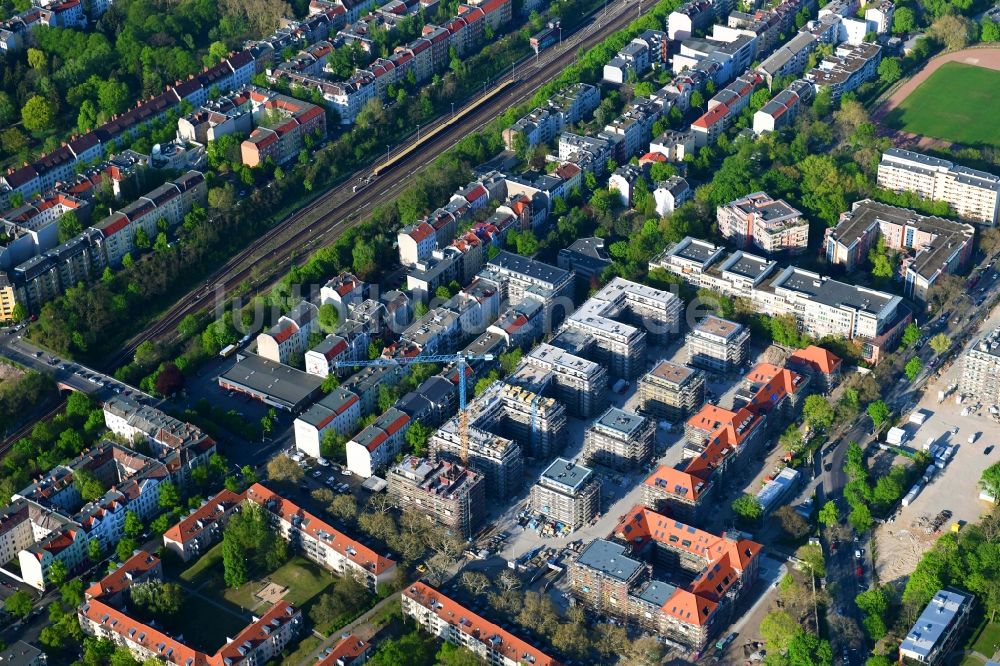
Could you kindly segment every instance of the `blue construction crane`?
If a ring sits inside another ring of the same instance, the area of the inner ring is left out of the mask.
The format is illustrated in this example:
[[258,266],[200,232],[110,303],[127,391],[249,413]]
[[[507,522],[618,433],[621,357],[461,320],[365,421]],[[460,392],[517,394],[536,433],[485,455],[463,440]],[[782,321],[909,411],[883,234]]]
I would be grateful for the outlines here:
[[485,354],[479,355],[458,353],[439,355],[420,355],[412,357],[398,358],[381,358],[363,361],[338,361],[331,364],[335,368],[366,367],[382,367],[386,366],[437,363],[455,363],[457,367],[459,376],[459,413],[461,446],[460,457],[463,465],[468,464],[468,442],[466,404],[466,371],[469,361],[493,361],[496,357],[492,354]]

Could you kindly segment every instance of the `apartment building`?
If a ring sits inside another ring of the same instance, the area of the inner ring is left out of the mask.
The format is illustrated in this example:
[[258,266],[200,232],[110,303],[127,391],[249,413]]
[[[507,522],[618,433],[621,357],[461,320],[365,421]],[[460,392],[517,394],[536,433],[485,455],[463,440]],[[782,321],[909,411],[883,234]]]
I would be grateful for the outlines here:
[[651,459],[654,448],[655,423],[651,420],[615,407],[610,408],[588,426],[584,434],[584,444],[582,459],[587,464],[600,464],[621,471],[626,471],[642,467]]
[[706,112],[691,124],[690,131],[694,134],[696,147],[702,147],[715,143],[718,138],[736,119],[748,105],[753,92],[763,81],[762,77],[755,72],[747,72],[714,95],[708,102]]
[[5,322],[13,320],[14,316],[14,311],[17,304],[14,288],[6,271],[0,271],[0,320]]
[[290,97],[255,88],[251,90],[255,128],[240,146],[242,163],[253,168],[271,159],[278,164],[282,164],[297,157],[307,135],[316,135],[321,138],[326,136],[326,115],[322,107]]
[[772,132],[791,125],[797,116],[799,111],[814,98],[814,86],[803,78],[793,82],[785,89],[781,91],[759,110],[755,112],[753,119],[753,131],[759,135],[765,132]]
[[[160,485],[171,478],[167,467],[161,462],[107,441],[102,441],[73,460],[55,467],[33,483],[13,495],[9,506],[0,513],[0,560],[6,562],[17,559],[21,577],[26,584],[44,591],[49,584],[48,572],[57,560],[71,573],[78,571],[88,560],[88,545],[91,540],[97,541],[105,551],[112,550],[123,537],[126,512],[133,511],[143,520],[150,520],[158,513]],[[85,500],[74,482],[76,474],[92,474],[105,490],[97,499]]]
[[339,437],[345,439],[353,434],[361,417],[361,402],[358,396],[342,387],[338,387],[322,398],[294,420],[293,427],[296,448],[312,458],[322,457],[322,443],[329,431]]
[[790,369],[801,374],[808,376],[815,389],[828,394],[841,381],[842,359],[826,349],[811,344],[808,347],[794,351],[786,360],[786,366]]
[[838,226],[827,229],[824,243],[827,260],[833,264],[843,265],[847,272],[853,270],[867,258],[871,248],[879,238],[883,239],[887,248],[903,252],[912,251],[902,262],[901,270],[904,280],[904,294],[920,302],[926,301],[930,290],[941,275],[959,272],[966,267],[972,255],[975,230],[971,224],[956,222],[939,217],[922,215],[911,210],[897,207],[866,199],[853,204],[851,210],[842,214]]
[[960,219],[992,226],[996,224],[1000,206],[1000,176],[962,166],[949,161],[923,154],[891,147],[882,155],[877,174],[877,186],[897,192],[914,192],[924,199],[943,201],[948,203]]
[[341,637],[340,641],[324,652],[324,656],[313,666],[361,666],[367,663],[374,653],[373,649],[370,643],[351,634],[347,633]]
[[974,397],[985,405],[1000,405],[1000,327],[985,334],[970,348],[962,356],[962,371],[959,383],[959,390],[961,395]]
[[414,620],[421,628],[447,642],[469,649],[480,659],[497,666],[520,666],[526,662],[535,666],[560,666],[560,662],[496,624],[492,623],[423,582],[418,582],[403,590],[401,597],[403,613]]
[[747,249],[753,246],[768,253],[787,252],[791,254],[799,254],[807,250],[809,225],[808,220],[804,219],[801,212],[795,209],[781,199],[774,199],[764,192],[756,192],[717,208],[717,221],[720,234],[731,241],[740,249]]
[[875,290],[843,283],[825,276],[791,266],[781,269],[776,262],[740,251],[728,255],[720,248],[708,242],[688,237],[674,245],[650,263],[650,267],[658,267],[680,276],[693,285],[706,288],[731,297],[748,298],[758,311],[769,316],[794,316],[801,330],[814,338],[832,335],[856,341],[861,345],[862,357],[876,364],[882,353],[893,347],[912,316],[900,297]]
[[563,325],[563,330],[591,336],[594,340],[594,353],[596,360],[607,368],[611,374],[621,377],[635,377],[644,367],[647,338],[661,345],[678,333],[681,304],[677,296],[670,292],[653,288],[616,277],[574,312]]
[[704,402],[705,392],[705,374],[699,370],[686,366],[662,360],[649,372],[640,379],[638,389],[643,410],[655,416],[674,421],[684,418]]
[[[637,604],[630,598],[625,609],[648,607],[651,601],[663,601],[656,616],[656,632],[694,651],[702,651],[714,637],[733,619],[738,603],[752,587],[757,577],[762,546],[744,537],[740,533],[716,535],[692,527],[642,506],[635,506],[612,531],[616,541],[629,545],[626,552],[633,561],[652,561],[652,575],[665,574],[666,581],[654,579],[659,587],[652,596],[650,586],[631,585],[629,592],[637,595],[646,594],[646,603]],[[603,561],[595,564],[607,567],[611,562]],[[626,613],[628,620],[641,620]]]
[[561,320],[572,306],[573,278],[571,272],[508,252],[502,251],[487,262],[486,268],[480,273],[480,277],[499,285],[502,300],[507,300],[511,305],[515,305],[528,298],[538,300],[545,305],[546,324],[556,323]]
[[538,145],[550,143],[567,127],[578,122],[596,109],[600,102],[600,89],[589,84],[577,83],[549,100],[545,106],[535,109],[502,132],[505,145],[508,150],[514,150],[522,141],[526,148],[531,149]]
[[191,469],[208,463],[210,456],[216,452],[216,442],[195,425],[181,421],[153,407],[136,402],[129,398],[116,395],[103,404],[105,424],[110,431],[127,441],[148,443],[154,457],[166,466],[172,482],[178,486],[186,485],[190,479]]
[[967,624],[975,603],[975,597],[971,594],[951,588],[939,590],[928,603],[900,646],[899,651],[901,659],[905,658],[926,664],[939,664],[946,663],[949,654],[955,646],[962,630]]
[[809,54],[814,51],[818,42],[816,36],[807,31],[799,32],[784,44],[779,47],[757,67],[756,71],[761,74],[769,87],[773,86],[774,80],[785,76],[802,74],[805,70]]
[[405,443],[405,435],[411,423],[409,416],[392,406],[368,426],[348,441],[346,445],[347,469],[363,478],[369,478],[391,463]]
[[575,561],[568,563],[567,574],[573,596],[590,609],[600,614],[622,619],[628,617],[628,592],[649,576],[649,566],[640,560],[629,556],[627,547],[619,543],[603,539],[595,539],[586,546]]
[[520,442],[497,433],[503,432],[505,405],[500,395],[501,382],[496,382],[485,392],[467,405],[467,426],[464,438],[459,416],[453,417],[444,423],[430,438],[428,446],[434,461],[461,462],[463,441],[468,443],[468,468],[483,476],[487,496],[501,500],[507,499],[519,490],[523,480],[523,457]]
[[574,530],[584,526],[601,512],[601,482],[592,469],[558,456],[541,475],[539,479],[532,487],[529,494],[529,508],[533,513],[554,524]]
[[131,585],[138,581],[163,581],[162,566],[156,555],[140,552],[86,590],[84,600],[77,611],[78,621],[85,634],[99,638],[109,639],[116,645],[125,646],[137,660],[154,660],[178,666],[191,666],[195,664],[223,664],[227,666],[252,666],[265,663],[279,656],[298,635],[302,627],[301,611],[281,599],[229,640],[213,654],[204,653],[170,636],[152,624],[146,624],[130,616],[127,600],[130,596]]
[[256,341],[258,355],[274,363],[289,364],[290,356],[306,353],[309,336],[318,328],[318,307],[307,301],[302,301],[290,311],[279,318],[277,323],[266,332],[259,334]]
[[437,462],[414,456],[407,456],[390,470],[387,476],[389,496],[396,507],[402,510],[412,509],[454,533],[466,538],[474,536],[484,516],[486,499],[484,476],[459,465],[444,461]]
[[723,16],[732,10],[733,3],[725,1],[717,2],[710,0],[689,0],[668,15],[668,36],[670,40],[680,40],[691,37],[696,30],[706,27],[717,17]]
[[743,386],[738,389],[734,401],[734,408],[746,408],[757,414],[768,416],[768,427],[773,431],[778,430],[793,419],[800,409],[803,402],[812,389],[809,376],[797,373],[787,368],[765,363],[755,365],[744,378]]
[[686,337],[686,347],[689,365],[715,373],[724,374],[734,371],[745,363],[749,355],[750,330],[741,324],[710,315],[700,320]]
[[845,43],[836,47],[833,55],[825,57],[817,67],[806,73],[805,78],[812,83],[818,92],[828,88],[835,100],[843,94],[854,90],[864,83],[875,78],[882,55],[880,45],[869,43],[862,43],[854,45]]
[[539,368],[552,374],[551,385],[554,396],[572,415],[585,418],[590,417],[605,405],[604,399],[608,385],[608,372],[603,366],[552,344],[542,343],[533,348],[521,363]]
[[694,134],[690,131],[666,130],[649,143],[649,152],[663,154],[667,161],[672,163],[683,162],[687,155],[693,155],[696,146]]
[[673,176],[666,180],[657,183],[652,193],[655,203],[656,213],[662,217],[672,214],[676,209],[694,197],[694,192],[687,181],[679,176]]

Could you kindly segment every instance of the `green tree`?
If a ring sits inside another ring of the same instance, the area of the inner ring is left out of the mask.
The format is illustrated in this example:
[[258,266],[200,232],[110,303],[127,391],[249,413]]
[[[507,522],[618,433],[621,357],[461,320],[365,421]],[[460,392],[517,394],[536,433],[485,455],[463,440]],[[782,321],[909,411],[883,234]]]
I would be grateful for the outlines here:
[[134,511],[128,510],[125,516],[123,529],[125,536],[132,538],[137,538],[142,534],[144,527],[142,521]]
[[53,128],[56,115],[56,108],[52,103],[43,97],[36,95],[29,98],[24,105],[21,112],[22,124],[28,131],[37,134],[51,130]]
[[951,340],[945,333],[938,333],[930,338],[928,343],[934,352],[938,354],[942,354],[950,349],[951,345]]
[[71,210],[62,215],[59,219],[58,224],[58,234],[60,242],[65,242],[73,238],[78,235],[83,231],[83,227],[78,218],[75,212]]
[[881,82],[885,84],[892,84],[899,80],[902,76],[902,69],[899,58],[884,58],[880,63],[878,67],[877,72]]
[[826,566],[824,554],[821,545],[805,544],[797,549],[795,553],[796,557],[805,563],[813,576],[822,577],[826,576]]
[[222,546],[224,577],[224,581],[229,588],[238,588],[247,582],[248,577],[246,562],[243,548],[232,538],[227,535],[224,535]]
[[180,494],[175,484],[169,481],[160,484],[159,505],[161,509],[171,510],[180,506]]
[[138,548],[139,545],[135,539],[126,537],[120,540],[116,546],[116,555],[119,560],[123,562],[131,558],[134,553]]
[[26,617],[32,611],[33,601],[32,596],[22,590],[18,590],[5,599],[5,607],[8,612],[15,617],[22,618]]
[[904,347],[908,347],[916,343],[921,338],[921,332],[919,327],[916,323],[911,322],[904,329],[901,339],[901,341]]
[[917,28],[916,18],[913,9],[906,7],[898,7],[893,14],[893,19],[892,32],[898,35],[904,35],[915,31]]
[[807,424],[814,429],[824,431],[830,427],[833,423],[835,416],[834,408],[826,398],[820,395],[812,394],[807,397],[803,404],[803,416]]
[[855,602],[858,607],[865,615],[863,624],[870,637],[875,641],[881,640],[887,632],[885,621],[885,616],[890,606],[890,598],[883,587],[874,587],[858,594],[855,598]]
[[982,22],[980,37],[981,42],[995,42],[1000,41],[1000,22],[993,21],[988,18],[984,18]]
[[321,329],[327,333],[332,333],[337,329],[339,322],[339,313],[336,306],[331,303],[325,303],[320,306],[318,314],[318,319]]
[[923,362],[919,357],[914,356],[904,365],[904,371],[908,379],[911,381],[915,380],[923,368]]
[[60,560],[55,560],[50,566],[46,574],[46,579],[48,584],[57,587],[63,584],[66,580],[69,572],[64,562]]
[[884,401],[880,400],[876,400],[868,405],[867,412],[870,418],[871,418],[876,429],[882,426],[891,416],[891,411]]
[[99,562],[103,557],[103,550],[100,541],[92,538],[88,543],[88,556],[92,563]]
[[759,501],[755,496],[747,494],[743,494],[731,503],[731,508],[736,515],[742,520],[749,523],[758,521],[763,515],[763,508]]
[[100,83],[98,91],[98,103],[102,111],[108,116],[117,115],[127,110],[131,96],[127,85],[123,83],[115,81],[105,81]]
[[75,472],[73,476],[73,482],[74,486],[81,496],[83,500],[88,502],[96,500],[104,495],[106,491],[103,485],[90,469],[80,469]]
[[819,521],[827,527],[829,528],[839,524],[839,512],[836,503],[829,499],[821,508],[818,515]]
[[988,467],[982,472],[979,484],[980,488],[992,497],[1000,499],[1000,463],[995,463]]
[[779,653],[786,649],[789,643],[801,630],[800,623],[787,612],[783,610],[770,611],[760,622],[760,632],[770,652]]
[[406,433],[405,438],[407,443],[410,447],[413,454],[421,457],[426,454],[426,445],[429,438],[435,430],[419,421],[412,422]]
[[436,660],[437,666],[481,666],[483,663],[481,659],[469,650],[463,647],[459,647],[455,646],[450,643],[444,642],[436,655]]
[[871,528],[872,524],[872,515],[870,510],[867,505],[861,503],[852,505],[852,509],[848,517],[848,521],[857,532],[864,532]]

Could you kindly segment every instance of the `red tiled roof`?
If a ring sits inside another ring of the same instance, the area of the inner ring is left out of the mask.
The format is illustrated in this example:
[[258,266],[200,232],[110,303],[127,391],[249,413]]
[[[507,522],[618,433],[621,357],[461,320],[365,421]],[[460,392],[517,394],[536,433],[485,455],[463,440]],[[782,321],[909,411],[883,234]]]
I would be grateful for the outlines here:
[[244,496],[228,490],[223,490],[205,503],[195,511],[184,518],[179,522],[168,529],[164,534],[164,538],[182,544],[187,542],[202,533],[207,526],[222,517],[224,513],[243,501]]
[[814,370],[826,374],[831,374],[838,371],[841,367],[842,361],[838,356],[823,348],[815,345],[811,345],[805,348],[797,350],[791,354],[788,361],[810,367]]
[[649,486],[662,488],[669,493],[681,496],[692,501],[696,501],[707,487],[703,480],[688,473],[668,466],[661,466],[645,479],[644,484]]
[[417,581],[402,593],[429,609],[458,630],[485,644],[489,644],[494,651],[503,655],[508,660],[520,663],[530,662],[534,666],[560,666],[559,662],[528,643],[493,623],[483,618],[426,584]]
[[365,641],[352,635],[348,634],[341,639],[324,658],[317,662],[314,666],[337,666],[341,663],[351,663],[351,661],[361,656],[369,648],[369,644]]
[[[257,482],[246,491],[247,498],[263,506],[290,523],[293,516],[299,516],[302,520],[299,529],[329,546],[348,559],[358,564],[376,575],[383,573],[395,566],[395,561],[379,555],[367,546],[349,537],[312,514],[306,511],[292,502],[276,494]],[[329,539],[321,538],[320,533],[330,535]],[[274,502],[273,506],[268,506],[268,502]]]

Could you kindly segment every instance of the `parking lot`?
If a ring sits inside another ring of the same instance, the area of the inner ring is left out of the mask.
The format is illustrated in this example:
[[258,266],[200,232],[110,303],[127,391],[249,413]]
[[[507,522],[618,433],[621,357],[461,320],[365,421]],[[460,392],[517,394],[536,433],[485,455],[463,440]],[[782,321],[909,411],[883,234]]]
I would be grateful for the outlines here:
[[[989,405],[982,405],[963,417],[963,410],[970,405],[975,405],[974,397],[966,397],[961,405],[956,403],[955,392],[949,393],[942,403],[938,403],[938,392],[958,383],[962,370],[962,361],[959,357],[937,380],[931,382],[917,407],[929,415],[925,423],[918,428],[913,424],[906,425],[908,440],[903,445],[920,450],[930,437],[936,442],[955,445],[957,450],[950,463],[929,483],[909,506],[900,508],[893,520],[877,528],[878,556],[877,568],[880,580],[884,582],[899,581],[912,573],[921,555],[932,546],[939,533],[927,533],[925,523],[933,519],[944,509],[952,512],[951,519],[941,527],[944,531],[957,522],[975,522],[991,505],[979,499],[978,481],[984,469],[1000,459],[1000,428],[988,412]],[[972,343],[984,332],[1000,325],[1000,308],[994,310],[973,338]],[[967,441],[974,435],[974,443]]]

